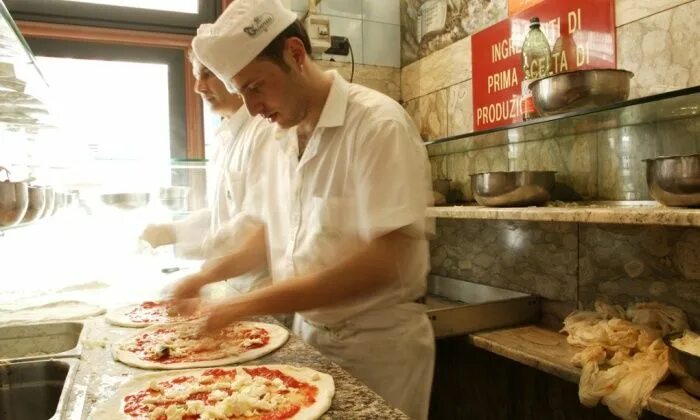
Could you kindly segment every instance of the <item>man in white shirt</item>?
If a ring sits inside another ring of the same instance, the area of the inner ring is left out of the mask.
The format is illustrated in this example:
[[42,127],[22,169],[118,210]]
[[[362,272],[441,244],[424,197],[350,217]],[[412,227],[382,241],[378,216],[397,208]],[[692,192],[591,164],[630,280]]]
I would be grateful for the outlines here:
[[[235,249],[254,227],[252,221],[241,214],[241,210],[245,197],[246,183],[246,173],[251,152],[255,145],[255,140],[247,135],[259,124],[268,125],[263,119],[252,117],[244,106],[242,97],[236,93],[229,92],[225,84],[191,54],[190,58],[196,82],[195,90],[214,112],[224,119],[215,134],[216,141],[209,172],[214,181],[212,191],[209,199],[210,207],[195,212],[184,219],[173,223],[155,224],[147,226],[142,233],[142,239],[148,242],[152,247],[174,244],[188,257],[209,259],[225,255]],[[258,270],[230,280],[229,284],[233,292],[244,293],[269,283],[267,270]]]
[[431,228],[424,215],[431,194],[427,154],[416,129],[401,105],[378,92],[347,82],[335,72],[324,73],[310,58],[309,39],[295,14],[285,9],[278,0],[236,0],[213,25],[202,28],[193,42],[194,53],[222,79],[236,85],[252,115],[262,115],[279,127],[252,156],[256,182],[247,195],[255,203],[264,203],[257,214],[265,223],[265,229],[254,233],[241,249],[183,281],[176,289],[176,299],[194,298],[202,286],[270,263],[274,285],[224,302],[212,309],[207,328],[218,329],[245,316],[297,312],[294,331],[332,360],[344,367],[391,403],[416,419],[426,419],[434,364],[434,336],[423,306],[414,302],[425,294],[429,260],[427,234]]

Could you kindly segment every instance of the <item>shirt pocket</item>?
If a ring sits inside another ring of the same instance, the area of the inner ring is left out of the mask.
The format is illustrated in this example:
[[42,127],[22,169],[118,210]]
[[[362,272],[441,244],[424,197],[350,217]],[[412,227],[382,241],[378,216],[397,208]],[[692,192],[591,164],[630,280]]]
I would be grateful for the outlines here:
[[236,212],[240,211],[245,195],[245,174],[241,171],[232,171],[230,170],[225,173],[225,183],[226,199],[229,204],[229,207]]

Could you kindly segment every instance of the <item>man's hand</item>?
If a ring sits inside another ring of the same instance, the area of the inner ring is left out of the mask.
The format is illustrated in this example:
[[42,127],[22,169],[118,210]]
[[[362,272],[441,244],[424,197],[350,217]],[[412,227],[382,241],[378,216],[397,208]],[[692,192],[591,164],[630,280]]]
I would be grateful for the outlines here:
[[245,315],[245,304],[230,300],[216,305],[210,310],[207,318],[204,324],[203,331],[206,334],[215,334],[232,323],[241,320]]
[[201,288],[208,283],[206,277],[200,272],[184,278],[175,284],[172,289],[172,300],[178,313],[187,316],[193,314],[199,308],[199,296]]
[[146,226],[140,237],[140,238],[149,243],[154,249],[160,246],[172,244],[176,242],[176,238],[174,226],[171,224],[153,224]]

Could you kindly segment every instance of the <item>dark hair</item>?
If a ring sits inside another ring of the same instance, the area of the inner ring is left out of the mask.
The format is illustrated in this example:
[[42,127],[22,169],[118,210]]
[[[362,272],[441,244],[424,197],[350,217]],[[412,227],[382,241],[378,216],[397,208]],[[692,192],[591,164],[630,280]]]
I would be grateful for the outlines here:
[[301,40],[308,55],[311,55],[311,45],[308,34],[302,22],[298,19],[297,19],[272,40],[257,57],[260,59],[267,59],[272,61],[281,67],[283,70],[288,71],[290,70],[289,66],[284,62],[283,55],[286,40],[293,38],[297,38]]

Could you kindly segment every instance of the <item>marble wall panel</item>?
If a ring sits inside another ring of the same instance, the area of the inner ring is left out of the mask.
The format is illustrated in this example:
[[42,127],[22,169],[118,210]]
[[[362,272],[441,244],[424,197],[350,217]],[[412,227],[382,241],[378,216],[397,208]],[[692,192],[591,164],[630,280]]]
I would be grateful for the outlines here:
[[[401,96],[401,71],[397,68],[378,66],[356,64],[353,80],[356,83],[369,87],[385,94],[398,102]],[[337,70],[349,82],[352,71],[351,64],[347,63],[334,62],[322,60],[315,61],[325,70]]]
[[618,27],[678,6],[695,0],[646,0],[641,2],[637,0],[615,0],[615,12],[616,18],[615,22]]
[[503,19],[507,16],[507,0],[446,0],[447,10],[446,26],[441,31],[427,35],[419,40],[417,33],[417,22],[420,6],[427,0],[401,0],[402,50],[402,66],[405,66],[448,46],[482,29],[492,25]]
[[583,307],[590,307],[597,297],[603,297],[613,303],[625,304],[629,302],[654,300],[674,305],[686,311],[697,330],[700,326],[700,229],[694,228],[654,226],[592,225],[580,225],[579,298]]
[[630,98],[641,97],[691,86],[700,85],[700,27],[697,23],[700,19],[700,1],[693,1],[618,28],[617,33],[618,67],[632,71],[636,74],[631,83]]
[[426,141],[434,140],[446,137],[447,133],[447,90],[442,90],[422,97],[418,99],[418,109],[420,118],[418,127],[421,137]]
[[401,68],[401,88],[402,100],[407,101],[434,92],[471,79],[471,38],[465,38],[423,59]]
[[447,130],[447,135],[452,136],[462,134],[470,133],[474,131],[473,116],[473,96],[472,81],[468,80],[448,88]]
[[534,294],[557,301],[574,301],[577,297],[577,262],[578,254],[577,225],[565,223],[542,223],[503,221],[489,222],[466,220],[437,219],[437,238],[431,242],[431,258],[433,274]]

